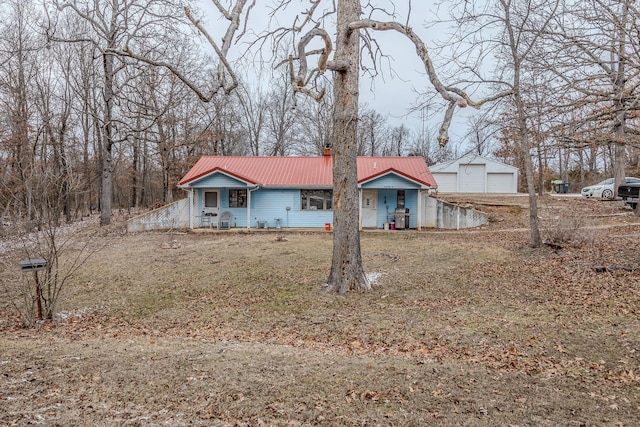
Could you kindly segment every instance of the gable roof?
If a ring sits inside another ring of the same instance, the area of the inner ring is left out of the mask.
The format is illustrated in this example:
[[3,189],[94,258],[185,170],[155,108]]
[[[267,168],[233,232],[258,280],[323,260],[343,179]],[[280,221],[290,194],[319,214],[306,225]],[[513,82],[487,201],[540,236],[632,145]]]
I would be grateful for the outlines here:
[[517,172],[518,168],[496,160],[485,157],[472,153],[468,153],[456,159],[436,164],[430,166],[430,170],[433,172],[448,172],[457,171],[458,165],[477,164],[491,165],[495,168],[501,169],[507,171]]
[[[250,184],[268,187],[293,187],[302,188],[309,187],[330,188],[332,184],[332,156],[298,157],[255,157],[233,156],[202,156],[180,181],[179,186],[187,186],[204,177],[217,172],[223,173]],[[430,187],[437,185],[422,157],[357,157],[357,164],[358,182],[362,183],[390,173],[394,173],[425,186]]]

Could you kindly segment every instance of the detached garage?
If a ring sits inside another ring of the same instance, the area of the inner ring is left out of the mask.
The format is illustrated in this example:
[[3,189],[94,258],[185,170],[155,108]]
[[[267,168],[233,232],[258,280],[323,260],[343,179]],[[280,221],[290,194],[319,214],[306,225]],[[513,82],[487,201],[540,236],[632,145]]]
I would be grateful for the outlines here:
[[429,168],[438,185],[438,192],[484,193],[517,193],[518,177],[518,168],[487,158],[472,154],[467,154],[459,159],[430,166]]

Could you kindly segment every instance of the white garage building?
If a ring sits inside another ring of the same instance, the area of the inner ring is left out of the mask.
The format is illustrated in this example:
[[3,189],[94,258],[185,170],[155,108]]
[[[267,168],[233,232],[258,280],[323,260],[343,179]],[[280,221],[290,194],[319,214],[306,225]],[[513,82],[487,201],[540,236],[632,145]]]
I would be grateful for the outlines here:
[[518,168],[490,159],[473,154],[468,154],[458,159],[430,166],[429,168],[438,185],[438,192],[485,193],[517,193],[518,183]]

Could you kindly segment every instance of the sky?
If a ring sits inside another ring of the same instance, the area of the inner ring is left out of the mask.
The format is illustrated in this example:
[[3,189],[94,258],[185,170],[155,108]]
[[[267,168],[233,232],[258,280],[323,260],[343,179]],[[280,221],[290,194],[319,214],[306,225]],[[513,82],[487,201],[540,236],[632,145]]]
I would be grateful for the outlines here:
[[[409,109],[420,101],[417,91],[430,90],[431,85],[424,71],[424,66],[416,53],[414,45],[404,36],[393,31],[375,32],[376,40],[384,54],[390,56],[389,61],[379,69],[379,75],[373,80],[363,75],[360,86],[360,103],[374,109],[387,118],[389,125],[396,126],[403,124],[413,131],[431,127],[434,139],[440,126],[444,111],[435,111],[433,107],[423,112],[417,111],[410,114]],[[427,47],[431,46],[436,36],[444,37],[444,31],[431,30],[425,29],[425,24],[432,24],[436,19],[433,9],[433,1],[412,0],[409,24],[414,31],[426,43]],[[199,0],[204,15],[205,25],[208,30],[217,35],[218,41],[222,35],[221,31],[226,28],[226,23],[219,19],[220,14],[210,0]],[[273,5],[277,0],[258,0],[249,20],[249,28],[257,32],[268,28],[270,24],[268,18],[268,5]],[[458,109],[450,130],[450,141],[460,146],[466,130],[466,122],[470,112]],[[408,0],[376,0],[372,2],[388,10],[395,6],[396,20],[403,24],[407,23]],[[310,5],[308,1],[299,0],[300,7],[295,10],[296,0],[289,8],[278,15],[278,23],[284,26],[290,26],[294,15]],[[383,21],[393,20],[389,17],[378,13],[374,18]],[[239,47],[234,50],[236,55],[244,49]],[[430,120],[422,120],[426,115],[433,116]],[[309,67],[313,65],[310,60]],[[332,33],[332,29],[327,30]]]

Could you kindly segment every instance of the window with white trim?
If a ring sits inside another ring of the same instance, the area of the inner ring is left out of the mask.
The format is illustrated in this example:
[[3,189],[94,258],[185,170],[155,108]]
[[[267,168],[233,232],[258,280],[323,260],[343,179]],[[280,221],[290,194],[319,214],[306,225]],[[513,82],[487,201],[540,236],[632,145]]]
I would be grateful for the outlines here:
[[229,208],[247,208],[247,189],[239,189],[235,190],[230,188],[229,193]]
[[301,190],[301,210],[332,210],[332,190]]

